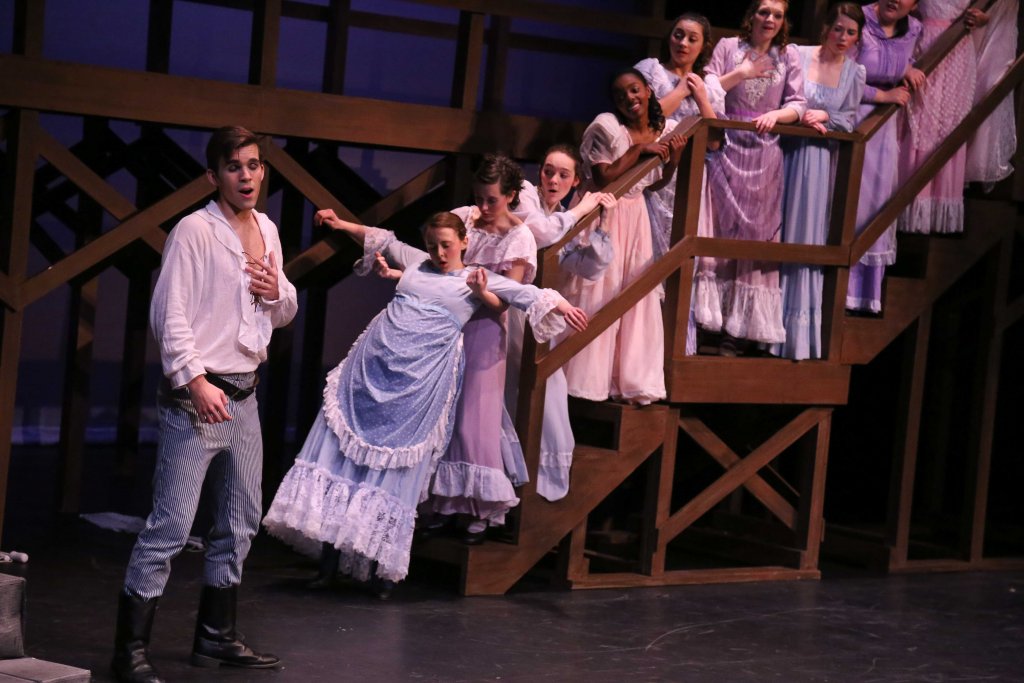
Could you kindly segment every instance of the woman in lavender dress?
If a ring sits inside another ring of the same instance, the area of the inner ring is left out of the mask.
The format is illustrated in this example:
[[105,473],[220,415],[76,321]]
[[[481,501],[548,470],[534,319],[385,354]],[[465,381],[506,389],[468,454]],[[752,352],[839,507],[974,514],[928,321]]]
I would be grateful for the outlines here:
[[[706,17],[689,11],[674,19],[667,41],[668,59],[663,62],[653,58],[643,60],[634,66],[647,79],[667,119],[677,122],[692,115],[714,120],[724,109],[724,93],[715,75],[700,77],[711,56],[711,27]],[[715,331],[721,329],[721,305],[714,275],[714,259],[698,257],[693,290],[686,349],[687,356],[696,353],[696,324]],[[671,182],[663,188],[645,193],[651,223],[654,257],[659,258],[669,250],[675,202],[676,182]],[[712,237],[714,233],[711,202],[705,174],[703,179],[701,204],[698,222],[698,236]],[[719,141],[709,141],[708,150],[718,150]]]
[[[845,55],[859,40],[865,19],[860,6],[849,1],[832,6],[827,14],[820,45],[799,48],[804,74],[804,89],[808,107],[801,122],[821,132],[852,130],[865,83],[865,68]],[[785,197],[783,209],[783,242],[824,245],[826,241],[834,181],[837,145],[833,142],[794,137],[783,142],[785,161]],[[783,314],[787,341],[772,348],[773,353],[797,360],[822,357],[820,334],[823,274],[822,267],[785,263],[782,267]]]
[[479,305],[498,306],[499,298],[526,311],[538,339],[547,339],[564,329],[560,314],[576,329],[585,329],[586,314],[570,306],[557,292],[519,284],[484,270],[464,267],[461,254],[468,244],[464,224],[450,212],[437,214],[428,222],[424,237],[429,254],[396,241],[392,233],[340,220],[331,209],[316,214],[316,222],[343,231],[364,246],[364,258],[358,272],[365,274],[379,254],[403,270],[394,299],[368,326],[339,365],[328,374],[323,406],[295,462],[280,485],[264,522],[269,532],[310,555],[322,551],[322,562],[332,561],[357,579],[401,580],[406,577],[417,506],[426,497],[429,480],[449,441],[463,374],[462,329]]
[[[865,24],[856,58],[865,68],[867,81],[858,114],[858,123],[874,110],[876,104],[894,104],[905,106],[910,100],[910,89],[924,87],[924,74],[912,66],[912,57],[922,30],[920,21],[909,15],[916,5],[916,0],[888,0],[864,7]],[[895,191],[899,153],[898,120],[892,116],[866,144],[857,217],[858,235],[878,213]],[[894,263],[896,255],[895,222],[868,250],[850,270],[846,305],[847,309],[877,313],[881,311],[882,283],[885,267]]]
[[[786,45],[788,28],[786,0],[755,0],[747,10],[739,37],[723,38],[716,46],[706,73],[717,76],[725,92],[725,115],[730,119],[754,122],[758,132],[727,130],[724,143],[708,162],[710,192],[715,210],[715,237],[779,242],[782,222],[782,154],[778,136],[769,133],[777,123],[795,123],[802,117],[806,107],[799,53],[794,45]],[[726,337],[719,352],[725,355],[736,354],[738,339],[772,344],[785,341],[778,263],[727,259],[718,261],[716,271],[721,298],[723,327]]]

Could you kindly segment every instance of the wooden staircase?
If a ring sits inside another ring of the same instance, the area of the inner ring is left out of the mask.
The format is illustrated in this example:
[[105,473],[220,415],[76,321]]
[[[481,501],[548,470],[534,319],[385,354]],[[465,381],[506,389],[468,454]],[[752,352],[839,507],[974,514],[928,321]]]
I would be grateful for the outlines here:
[[[511,540],[464,548],[452,541],[434,540],[415,547],[416,553],[461,565],[461,590],[466,595],[503,594],[546,555],[557,550],[556,583],[574,588],[645,586],[714,582],[819,578],[819,552],[824,535],[823,498],[833,408],[848,403],[852,366],[869,363],[908,328],[926,326],[935,302],[981,260],[998,253],[993,297],[1003,309],[1014,230],[1020,224],[1015,203],[988,199],[967,200],[965,234],[953,236],[900,235],[900,267],[886,280],[881,317],[846,316],[844,306],[848,269],[1006,93],[1024,78],[1024,61],[1020,61],[857,239],[853,230],[865,140],[893,113],[882,110],[853,134],[832,134],[841,144],[829,246],[779,245],[696,238],[696,221],[708,128],[744,128],[749,123],[692,121],[680,123],[676,133],[691,138],[680,167],[672,249],[591,319],[590,328],[546,352],[526,339],[517,424],[531,473],[537,471],[544,379],[659,283],[666,280],[666,362],[667,404],[642,408],[574,401],[574,416],[610,427],[611,443],[591,445],[586,430],[580,431],[568,497],[553,504],[538,497],[532,483],[524,486]],[[683,355],[694,259],[698,255],[822,264],[826,273],[823,342],[827,352],[822,360],[796,362],[775,358],[733,358]],[[632,474],[642,469],[646,472],[642,519],[626,554],[615,558],[588,545],[588,516]],[[894,465],[890,531],[882,551],[892,567],[908,567],[906,554],[916,440],[908,437],[905,456]],[[713,429],[707,415],[749,411],[754,403],[774,422],[771,433],[735,447]],[[978,567],[988,465],[982,438],[973,476],[972,521],[968,566]],[[690,466],[700,451],[723,471],[683,496],[676,467]],[[928,72],[965,34],[955,26],[918,62]],[[653,161],[642,162],[606,190],[621,194],[651,169]],[[559,248],[590,222],[586,220],[545,254],[538,279],[545,283]],[[681,566],[675,559],[696,549],[715,556],[712,566]],[[994,415],[994,390],[987,384],[978,424]],[[812,135],[800,127],[779,127],[787,135]],[[923,372],[914,371],[918,401],[923,388]],[[928,351],[918,343],[918,360]]]

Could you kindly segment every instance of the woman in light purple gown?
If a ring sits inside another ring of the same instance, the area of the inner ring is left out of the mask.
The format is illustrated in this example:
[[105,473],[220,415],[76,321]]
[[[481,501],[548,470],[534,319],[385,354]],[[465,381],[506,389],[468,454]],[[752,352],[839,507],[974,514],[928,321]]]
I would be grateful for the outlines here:
[[[877,104],[894,104],[905,106],[910,100],[910,88],[920,88],[924,82],[924,75],[912,65],[914,50],[922,31],[920,21],[908,15],[916,5],[916,0],[888,0],[864,7],[865,26],[856,58],[865,68],[867,81],[858,115],[860,122],[872,112]],[[866,144],[857,217],[857,233],[861,232],[891,197],[896,187],[899,149],[897,117],[891,117]],[[895,222],[868,250],[850,270],[846,305],[847,309],[877,313],[881,311],[881,290],[885,267],[894,263],[896,255]]]
[[[725,117],[755,123],[758,132],[727,130],[723,146],[708,160],[709,183],[718,238],[779,242],[782,222],[782,154],[778,136],[770,133],[777,123],[797,123],[806,109],[800,58],[795,45],[786,45],[788,26],[785,0],[756,0],[748,9],[738,37],[723,38],[716,46],[706,73],[716,76],[725,92]],[[722,307],[723,332],[727,335],[719,352],[733,356],[737,349],[736,340],[750,340],[769,344],[785,342],[778,263],[724,259],[717,261],[716,272]]]

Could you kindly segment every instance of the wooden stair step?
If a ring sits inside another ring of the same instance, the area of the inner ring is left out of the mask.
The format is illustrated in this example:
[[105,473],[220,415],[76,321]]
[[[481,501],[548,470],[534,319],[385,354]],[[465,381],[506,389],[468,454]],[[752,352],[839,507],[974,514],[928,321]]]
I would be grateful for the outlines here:
[[667,416],[671,413],[665,406],[653,405],[640,408],[621,406],[626,422],[622,450],[616,450],[578,445],[575,449],[568,496],[556,502],[545,501],[534,493],[524,494],[521,506],[519,539],[517,544],[489,543],[468,548],[463,580],[463,592],[467,595],[495,595],[504,593],[570,532],[585,521],[590,512],[657,450],[667,429]]
[[698,355],[674,359],[669,365],[671,374],[669,386],[673,389],[668,401],[675,403],[754,403],[841,405],[847,402],[849,382],[849,367],[836,362],[824,360],[795,362],[790,359],[707,356]]
[[926,277],[922,279],[899,277],[886,277],[882,316],[878,318],[847,316],[843,323],[843,348],[840,361],[847,364],[867,364],[905,330],[930,306],[1001,240],[1017,220],[1015,206],[1009,203],[980,200],[969,200],[967,212],[971,220],[964,233],[959,235],[901,236],[901,240],[911,236],[913,244],[927,239]]

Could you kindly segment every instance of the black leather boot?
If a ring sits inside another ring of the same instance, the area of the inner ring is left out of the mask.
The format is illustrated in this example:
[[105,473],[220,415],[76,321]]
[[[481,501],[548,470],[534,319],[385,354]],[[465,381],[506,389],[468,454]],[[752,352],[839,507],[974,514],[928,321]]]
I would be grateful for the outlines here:
[[334,582],[338,566],[340,555],[340,551],[330,543],[324,542],[322,547],[317,576],[306,584],[307,588],[318,590],[330,587]]
[[114,655],[111,663],[111,667],[116,680],[126,683],[163,683],[164,679],[161,678],[149,660],[147,651],[152,627],[157,607],[158,598],[144,599],[122,592],[119,598],[116,626]]
[[205,585],[202,590],[191,659],[191,665],[205,667],[230,666],[244,668],[270,668],[279,664],[279,658],[273,655],[256,653],[244,643],[243,637],[235,631],[237,596],[237,586],[219,588]]

